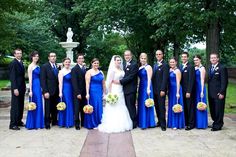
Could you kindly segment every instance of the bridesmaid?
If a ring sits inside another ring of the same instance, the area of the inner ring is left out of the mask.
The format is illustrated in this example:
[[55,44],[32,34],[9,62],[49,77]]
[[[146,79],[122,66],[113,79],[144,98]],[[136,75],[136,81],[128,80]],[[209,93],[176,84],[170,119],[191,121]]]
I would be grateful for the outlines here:
[[71,62],[70,58],[67,58],[63,59],[63,67],[59,72],[58,76],[59,84],[59,96],[62,101],[65,102],[66,106],[66,109],[63,111],[59,111],[58,124],[61,127],[65,127],[67,128],[72,127],[74,126],[73,109],[74,108],[73,101],[73,93],[71,77],[71,71],[70,66]]
[[[196,87],[195,92],[196,90],[196,101],[195,99],[196,107],[198,102],[202,102],[207,103],[206,94],[205,78],[206,72],[205,67],[202,66],[201,61],[201,56],[197,55],[195,56],[194,57],[195,70],[196,80]],[[197,110],[196,108],[196,128],[201,129],[206,129],[208,126],[208,115],[207,110],[203,111]]]
[[28,111],[26,121],[26,128],[29,129],[36,129],[40,128],[40,129],[44,128],[44,123],[43,106],[42,97],[42,93],[40,85],[40,67],[38,66],[39,56],[38,52],[36,51],[35,51],[31,53],[30,58],[32,62],[28,67],[29,86],[30,91],[29,93],[30,101],[36,103],[36,110],[30,111]]
[[[183,105],[183,101],[182,88],[180,84],[181,76],[181,72],[177,67],[177,62],[175,58],[171,58],[169,62],[170,70],[169,74],[170,76],[168,98],[168,126],[169,128],[173,128],[174,130],[184,128],[185,126],[184,111]],[[173,106],[177,103],[181,105],[183,109],[183,111],[180,113],[174,113],[172,109]]]
[[145,104],[145,100],[149,98],[152,98],[153,100],[153,94],[151,80],[153,71],[151,66],[147,64],[147,54],[145,53],[141,53],[139,58],[141,66],[140,66],[138,74],[140,80],[139,84],[138,95],[138,126],[142,129],[151,128],[156,126],[154,112],[154,106],[150,107],[146,107]]
[[96,58],[95,58],[91,61],[92,67],[92,68],[86,72],[85,78],[86,80],[86,93],[87,93],[86,97],[88,101],[89,104],[93,106],[93,113],[91,114],[85,114],[84,117],[84,127],[90,129],[97,128],[97,127],[101,122],[102,115],[103,111],[103,97],[105,94],[105,87],[104,74],[99,69],[99,60]]

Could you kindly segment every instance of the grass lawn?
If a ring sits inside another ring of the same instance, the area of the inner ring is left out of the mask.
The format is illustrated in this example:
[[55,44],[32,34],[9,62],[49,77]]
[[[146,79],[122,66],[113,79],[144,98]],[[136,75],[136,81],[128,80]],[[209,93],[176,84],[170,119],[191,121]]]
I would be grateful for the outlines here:
[[225,112],[228,113],[236,113],[236,83],[229,83],[228,85],[226,97],[226,103]]
[[0,89],[7,86],[10,82],[9,80],[0,80]]

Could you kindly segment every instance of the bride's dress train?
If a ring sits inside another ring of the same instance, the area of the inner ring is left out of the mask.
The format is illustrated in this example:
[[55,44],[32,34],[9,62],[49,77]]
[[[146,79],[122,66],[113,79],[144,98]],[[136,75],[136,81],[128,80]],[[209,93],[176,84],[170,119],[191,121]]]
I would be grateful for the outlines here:
[[[132,126],[132,121],[129,114],[128,110],[125,103],[124,95],[122,86],[118,84],[112,84],[111,91],[112,94],[117,94],[119,98],[116,104],[111,105],[111,104],[106,103],[102,117],[101,123],[98,127],[98,130],[102,132],[111,133],[115,133],[127,131],[131,130],[133,125]],[[114,74],[114,80],[120,80],[124,75],[124,71],[118,70],[116,70]]]

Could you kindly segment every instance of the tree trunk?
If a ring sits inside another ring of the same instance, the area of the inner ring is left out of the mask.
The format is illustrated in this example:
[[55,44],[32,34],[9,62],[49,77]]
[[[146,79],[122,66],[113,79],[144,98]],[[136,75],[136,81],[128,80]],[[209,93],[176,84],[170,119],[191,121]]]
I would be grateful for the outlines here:
[[175,40],[174,43],[173,47],[174,49],[174,56],[177,61],[177,63],[179,63],[179,59],[180,49],[180,43],[179,42]]
[[[211,17],[213,18],[209,19],[207,26],[206,35],[206,50],[207,64],[207,68],[210,63],[209,62],[210,54],[214,52],[215,53],[219,53],[219,49],[220,41],[219,43],[220,35],[220,28],[219,17]],[[212,12],[212,11],[216,12],[217,8],[217,6],[218,0],[208,0],[207,3],[206,9]]]

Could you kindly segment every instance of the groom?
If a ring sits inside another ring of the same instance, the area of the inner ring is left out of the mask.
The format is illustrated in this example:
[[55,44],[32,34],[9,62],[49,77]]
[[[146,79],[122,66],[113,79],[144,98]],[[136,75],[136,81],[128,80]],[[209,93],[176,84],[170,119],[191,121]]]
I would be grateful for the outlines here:
[[136,105],[135,107],[137,88],[137,75],[139,68],[137,63],[132,58],[132,54],[130,50],[126,50],[124,53],[124,58],[126,62],[124,62],[124,68],[125,74],[123,78],[119,81],[112,81],[115,83],[120,83],[123,87],[124,94],[125,100],[126,105],[129,112],[129,114],[133,123],[133,128],[136,128],[137,126]]

